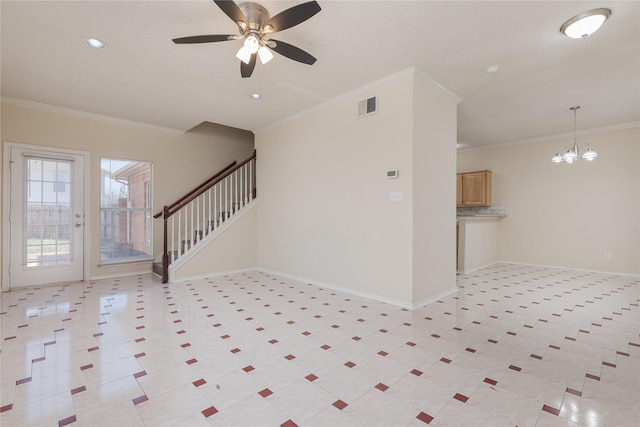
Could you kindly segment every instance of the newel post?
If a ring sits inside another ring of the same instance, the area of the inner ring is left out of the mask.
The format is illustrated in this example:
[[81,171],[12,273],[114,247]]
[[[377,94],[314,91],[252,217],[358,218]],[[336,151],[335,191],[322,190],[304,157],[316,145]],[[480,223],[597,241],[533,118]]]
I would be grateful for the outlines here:
[[164,205],[163,210],[163,244],[162,267],[162,283],[167,283],[169,280],[168,273],[169,263],[168,240],[168,227],[169,207]]

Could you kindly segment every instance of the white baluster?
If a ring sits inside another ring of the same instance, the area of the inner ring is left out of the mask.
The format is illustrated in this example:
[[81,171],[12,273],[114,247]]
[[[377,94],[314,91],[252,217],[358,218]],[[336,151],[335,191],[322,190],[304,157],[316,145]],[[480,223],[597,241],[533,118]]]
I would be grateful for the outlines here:
[[181,240],[182,242],[181,235],[181,227],[182,223],[181,219],[182,213],[182,209],[178,211],[178,226],[177,224],[178,232],[178,245],[176,253],[176,259],[180,258],[181,252]]
[[171,265],[175,260],[175,250],[174,252],[175,244],[175,215],[174,215],[172,216],[171,217],[171,244],[169,248],[170,253]]

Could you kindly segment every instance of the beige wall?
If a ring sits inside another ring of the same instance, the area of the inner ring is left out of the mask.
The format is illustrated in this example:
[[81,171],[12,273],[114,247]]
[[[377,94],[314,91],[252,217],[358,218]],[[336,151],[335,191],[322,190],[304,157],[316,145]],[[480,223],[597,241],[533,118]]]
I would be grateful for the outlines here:
[[[553,164],[549,161],[555,153],[572,142],[572,137],[561,138],[526,144],[458,152],[458,172],[487,169],[493,170],[493,204],[506,205],[508,217],[499,221],[499,259],[507,261],[633,274],[640,274],[640,128],[636,127],[626,129],[586,132],[578,137],[578,143],[587,143],[600,154],[600,159],[591,163],[580,161],[574,164]],[[610,260],[603,259],[604,250],[613,253]]]
[[494,218],[488,218],[473,217],[469,218],[460,218],[459,227],[458,271],[468,273],[478,269],[492,264],[499,260],[498,249],[498,222],[502,219]]
[[417,72],[414,81],[413,103],[414,107],[413,165],[413,258],[413,303],[419,305],[456,288],[455,241],[455,218],[456,214],[455,201],[457,122],[457,106],[459,99],[436,84],[427,75]]
[[[437,210],[450,202],[453,207],[455,168],[455,104],[433,93],[442,90],[429,83],[416,83],[416,73],[412,70],[392,76],[345,95],[309,113],[256,134],[258,189],[260,202],[258,250],[258,264],[261,268],[320,284],[402,305],[412,305],[418,297],[425,298],[439,292],[441,286],[455,287],[455,211],[447,208],[451,235],[447,237],[441,254],[434,248],[435,258],[429,258],[429,247],[440,245],[441,212]],[[422,283],[419,293],[414,292],[414,275],[425,270],[440,278],[440,269],[450,270],[443,274],[451,280],[441,283]],[[357,102],[377,95],[378,113],[356,119]],[[448,153],[441,165],[429,158],[425,146]],[[416,175],[414,151],[428,162]],[[414,245],[416,224],[421,226],[419,239],[428,239],[425,245]],[[390,202],[390,192],[403,192],[403,201]],[[386,179],[388,169],[399,169],[398,179]],[[433,216],[426,212],[427,199],[435,208]],[[414,269],[415,253],[423,265]],[[424,216],[416,219],[414,210],[417,202],[421,208],[416,212]],[[442,184],[451,192],[433,188]],[[415,101],[414,96],[427,97],[422,102]],[[441,149],[439,144],[447,144],[449,148]]]
[[[243,160],[253,152],[253,134],[249,132],[220,126],[201,126],[184,134],[113,120],[104,120],[65,113],[47,111],[3,103],[1,113],[1,135],[2,141],[85,151],[90,154],[90,225],[91,241],[89,265],[91,278],[150,270],[150,263],[142,264],[119,265],[116,273],[108,271],[106,267],[99,266],[99,226],[100,156],[149,161],[153,162],[153,201],[154,213],[209,177],[233,160]],[[154,255],[159,255],[162,247],[162,220],[154,220]]]

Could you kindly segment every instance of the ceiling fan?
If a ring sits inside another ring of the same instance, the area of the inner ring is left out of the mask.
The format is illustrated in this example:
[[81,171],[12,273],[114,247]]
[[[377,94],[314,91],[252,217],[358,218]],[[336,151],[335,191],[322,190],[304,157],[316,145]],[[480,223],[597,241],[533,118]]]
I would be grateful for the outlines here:
[[248,2],[237,4],[230,0],[214,0],[217,6],[237,24],[241,35],[202,35],[183,37],[173,39],[174,43],[181,44],[205,43],[244,39],[244,43],[236,55],[241,61],[241,74],[244,79],[251,76],[256,64],[256,55],[264,65],[273,58],[272,50],[292,60],[311,65],[316,62],[316,58],[296,46],[280,41],[266,38],[274,33],[293,27],[309,19],[321,10],[319,4],[315,1],[306,2],[287,9],[272,17],[264,7],[256,3]]

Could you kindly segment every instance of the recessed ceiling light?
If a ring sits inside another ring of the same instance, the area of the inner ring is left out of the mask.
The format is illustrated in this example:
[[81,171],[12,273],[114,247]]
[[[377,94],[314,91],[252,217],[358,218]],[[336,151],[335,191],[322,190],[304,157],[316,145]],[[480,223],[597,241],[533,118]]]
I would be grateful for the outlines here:
[[490,74],[494,74],[498,72],[500,68],[500,66],[498,65],[491,65],[486,68],[486,72]]
[[261,99],[261,94],[260,94],[256,92],[257,93],[252,93],[249,95],[252,99],[257,100]]
[[90,46],[99,49],[103,49],[107,48],[107,44],[104,42],[98,39],[90,37],[86,37],[82,40]]
[[560,31],[564,34],[572,38],[583,38],[589,36],[599,29],[611,14],[611,9],[599,8],[583,12],[575,16],[568,20],[561,26]]

